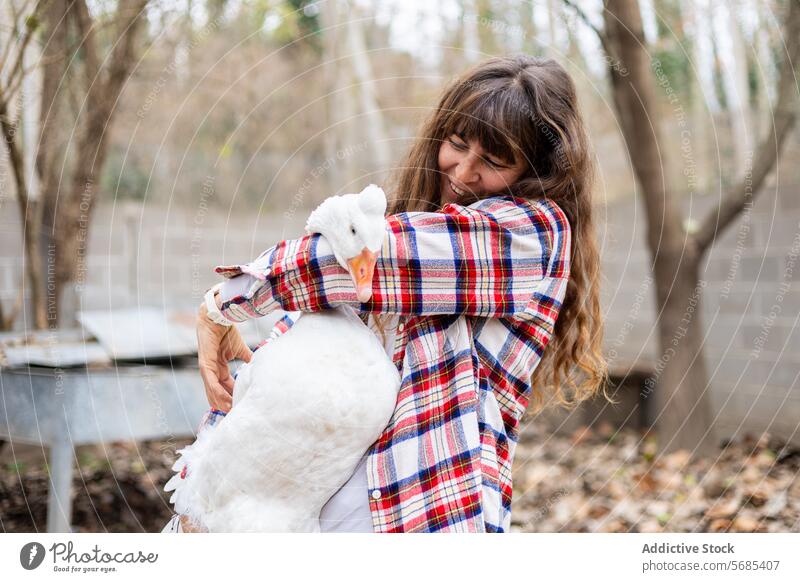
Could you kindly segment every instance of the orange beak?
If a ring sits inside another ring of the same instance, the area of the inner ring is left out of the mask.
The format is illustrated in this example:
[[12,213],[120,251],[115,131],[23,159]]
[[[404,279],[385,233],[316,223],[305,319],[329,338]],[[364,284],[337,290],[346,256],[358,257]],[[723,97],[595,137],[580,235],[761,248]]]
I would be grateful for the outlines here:
[[347,261],[354,284],[356,289],[358,300],[363,303],[369,301],[372,295],[372,282],[375,266],[377,262],[377,253],[371,252],[365,247],[359,255]]

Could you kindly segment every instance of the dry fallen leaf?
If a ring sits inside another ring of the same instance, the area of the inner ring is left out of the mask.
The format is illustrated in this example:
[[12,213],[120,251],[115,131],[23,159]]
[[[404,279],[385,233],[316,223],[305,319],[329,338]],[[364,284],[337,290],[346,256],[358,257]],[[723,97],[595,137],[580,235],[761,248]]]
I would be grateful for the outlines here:
[[637,481],[637,487],[643,492],[648,493],[656,491],[659,489],[659,483],[653,476],[651,471],[647,470],[642,473],[634,474],[633,476]]
[[727,519],[714,519],[709,526],[708,531],[712,533],[727,532],[732,524],[731,520]]
[[749,517],[739,515],[733,521],[732,527],[733,531],[744,533],[751,533],[765,531],[765,529],[761,527],[759,520]]
[[708,509],[705,513],[705,517],[711,520],[730,517],[737,513],[741,504],[741,496],[737,494],[734,498],[727,500],[721,500]]
[[768,501],[763,509],[763,514],[767,517],[773,518],[778,516],[787,505],[788,499],[787,491],[783,490],[772,496]]
[[664,531],[664,527],[656,520],[647,520],[642,522],[638,529],[640,533],[659,533]]
[[683,471],[690,461],[691,455],[690,451],[682,449],[661,458],[661,465],[666,469],[677,472],[683,472]]

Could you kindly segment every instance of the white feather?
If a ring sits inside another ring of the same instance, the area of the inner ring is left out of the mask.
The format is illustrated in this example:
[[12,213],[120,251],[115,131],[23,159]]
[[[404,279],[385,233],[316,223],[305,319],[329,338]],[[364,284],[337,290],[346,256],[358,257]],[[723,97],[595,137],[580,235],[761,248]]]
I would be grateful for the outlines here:
[[[368,447],[381,435],[394,409],[400,382],[399,373],[374,333],[370,331],[350,308],[341,308],[325,312],[303,314],[288,332],[258,349],[251,362],[240,367],[234,387],[234,407],[224,419],[202,431],[194,443],[178,452],[182,455],[172,467],[178,473],[170,479],[164,490],[175,491],[171,499],[176,511],[212,532],[279,531],[319,531],[319,510],[350,476]],[[327,200],[308,218],[312,228],[323,228],[323,235],[348,258],[348,252],[340,243],[352,236],[350,228],[359,219],[358,236],[374,236],[372,230],[383,231],[386,203],[383,191],[373,185],[360,195],[347,195]]]

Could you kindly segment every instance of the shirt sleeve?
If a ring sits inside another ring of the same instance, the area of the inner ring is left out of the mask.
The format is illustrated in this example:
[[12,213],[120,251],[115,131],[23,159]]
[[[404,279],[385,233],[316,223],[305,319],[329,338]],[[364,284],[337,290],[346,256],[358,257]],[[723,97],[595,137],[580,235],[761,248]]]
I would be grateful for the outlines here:
[[[241,296],[245,291],[258,282],[258,279],[252,275],[245,273],[234,276],[224,281],[219,291],[222,302],[229,301],[235,297]],[[255,349],[257,349],[269,342],[281,336],[292,327],[299,317],[302,312],[291,312],[284,315],[273,327],[268,337],[258,345]]]
[[233,298],[241,295],[254,284],[257,280],[255,277],[249,274],[243,273],[243,274],[234,276],[224,281],[219,291],[219,295],[222,301],[228,301]]
[[308,312],[348,305],[361,312],[418,315],[460,314],[485,317],[514,317],[554,324],[569,271],[570,230],[566,217],[554,203],[545,199],[530,201],[514,198],[489,198],[468,207],[450,204],[437,213],[403,213],[387,217],[387,232],[373,278],[373,298],[367,303],[359,303],[349,273],[338,264],[327,241],[317,234],[278,243],[249,264],[216,267],[216,272],[227,278],[249,273],[252,282],[245,291],[223,302],[220,312],[232,322],[264,315],[276,309]]

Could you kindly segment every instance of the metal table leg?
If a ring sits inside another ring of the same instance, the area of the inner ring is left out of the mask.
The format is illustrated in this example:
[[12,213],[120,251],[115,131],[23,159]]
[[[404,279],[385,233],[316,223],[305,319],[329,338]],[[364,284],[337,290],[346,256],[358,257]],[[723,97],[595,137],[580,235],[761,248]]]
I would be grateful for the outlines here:
[[74,454],[72,444],[67,441],[52,443],[50,450],[50,480],[48,496],[47,529],[48,533],[67,533],[71,531],[70,525],[71,511],[71,486]]

